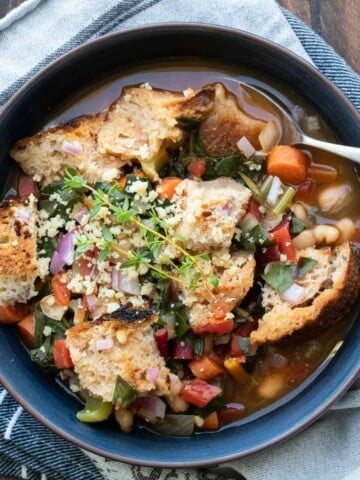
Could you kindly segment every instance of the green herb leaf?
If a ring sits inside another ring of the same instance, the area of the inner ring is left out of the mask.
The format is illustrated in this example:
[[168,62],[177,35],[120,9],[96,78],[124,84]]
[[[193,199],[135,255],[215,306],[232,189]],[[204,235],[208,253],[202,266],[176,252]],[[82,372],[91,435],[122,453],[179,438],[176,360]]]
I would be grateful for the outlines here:
[[299,267],[298,274],[298,278],[302,277],[311,270],[313,269],[318,262],[316,260],[306,257],[300,257],[298,264],[298,269]]
[[132,403],[137,396],[138,396],[138,392],[127,382],[118,375],[115,387],[112,400],[112,404],[118,404],[125,408]]
[[270,267],[268,272],[263,274],[262,277],[266,282],[276,290],[281,293],[285,292],[294,282],[296,270],[296,265],[292,264],[273,263]]
[[190,327],[190,326],[184,305],[180,304],[176,304],[173,308],[172,311],[174,312],[175,318],[175,330],[176,336],[179,340],[180,339],[189,331]]
[[113,236],[109,228],[105,227],[104,227],[102,231],[102,234],[104,238],[107,242],[113,242]]

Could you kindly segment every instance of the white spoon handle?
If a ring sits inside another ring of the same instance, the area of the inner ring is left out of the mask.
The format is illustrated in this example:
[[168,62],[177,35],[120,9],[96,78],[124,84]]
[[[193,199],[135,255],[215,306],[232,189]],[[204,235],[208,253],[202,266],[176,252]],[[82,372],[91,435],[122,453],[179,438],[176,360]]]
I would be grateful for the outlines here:
[[327,151],[331,152],[335,154],[354,161],[360,164],[360,147],[354,147],[331,143],[312,138],[304,135],[301,142],[304,145],[311,146]]

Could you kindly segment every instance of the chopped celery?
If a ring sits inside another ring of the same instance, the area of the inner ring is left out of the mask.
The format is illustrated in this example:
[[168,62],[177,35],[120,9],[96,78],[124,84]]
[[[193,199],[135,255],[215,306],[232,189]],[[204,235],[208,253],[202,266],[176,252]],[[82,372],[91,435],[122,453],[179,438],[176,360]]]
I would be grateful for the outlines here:
[[259,223],[255,216],[250,213],[248,213],[241,219],[240,224],[240,228],[242,233],[246,233],[252,231]]
[[295,189],[291,187],[287,187],[285,191],[273,209],[273,213],[278,214],[284,213],[287,208],[288,208],[294,197],[296,193]]
[[111,402],[103,402],[101,399],[93,397],[88,397],[85,405],[83,409],[79,411],[76,416],[78,420],[84,423],[93,423],[100,422],[105,420],[109,417],[112,412],[113,406]]
[[255,195],[258,197],[260,194],[260,192],[257,186],[253,180],[242,172],[238,172],[240,176],[246,185],[253,193]]
[[270,190],[272,182],[274,177],[270,175],[265,179],[265,180],[261,186],[260,189],[260,197],[264,202]]

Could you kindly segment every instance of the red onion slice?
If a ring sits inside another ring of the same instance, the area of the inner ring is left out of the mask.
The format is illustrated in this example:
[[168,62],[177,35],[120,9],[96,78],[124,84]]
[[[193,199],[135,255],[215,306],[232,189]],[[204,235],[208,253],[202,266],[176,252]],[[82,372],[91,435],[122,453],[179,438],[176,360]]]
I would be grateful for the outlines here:
[[278,353],[274,353],[266,356],[264,360],[265,365],[270,369],[277,368],[281,368],[287,365],[288,361],[284,356]]
[[101,339],[96,341],[96,348],[99,352],[104,350],[111,349],[112,348],[114,344],[112,339],[110,338],[104,338],[106,339]]
[[80,224],[85,215],[87,215],[89,213],[88,209],[84,208],[82,208],[74,215],[74,219]]
[[147,420],[151,423],[156,422],[157,419],[163,419],[165,415],[166,409],[166,405],[159,397],[152,395],[144,397],[138,397],[134,402],[134,406],[136,410],[137,415]]
[[131,278],[129,274],[126,270],[118,270],[113,267],[111,274],[111,284],[114,291],[120,291],[134,295],[140,295],[140,283],[137,277]]
[[55,251],[52,257],[50,265],[50,270],[51,274],[55,274],[59,272],[63,269],[65,265],[65,261],[63,259],[58,253],[59,252]]
[[30,215],[29,214],[26,210],[22,209],[17,209],[16,213],[16,217],[23,221],[23,222],[28,223],[29,223],[30,219]]
[[69,266],[73,264],[74,258],[74,231],[70,231],[62,236],[59,241],[57,248],[57,250],[60,256],[65,262]]
[[160,372],[159,367],[155,366],[157,367],[152,367],[148,369],[147,373],[147,377],[150,382],[154,384],[159,376]]
[[85,303],[86,301],[87,309],[90,311],[88,312],[93,312],[99,305],[99,299],[94,295],[87,295],[85,298]]
[[77,157],[80,156],[81,152],[82,152],[82,148],[81,144],[77,141],[69,141],[65,140],[62,144],[62,150],[67,153]]
[[306,296],[306,289],[298,284],[295,283],[289,287],[282,295],[283,299],[294,305],[297,305],[301,303],[305,300]]

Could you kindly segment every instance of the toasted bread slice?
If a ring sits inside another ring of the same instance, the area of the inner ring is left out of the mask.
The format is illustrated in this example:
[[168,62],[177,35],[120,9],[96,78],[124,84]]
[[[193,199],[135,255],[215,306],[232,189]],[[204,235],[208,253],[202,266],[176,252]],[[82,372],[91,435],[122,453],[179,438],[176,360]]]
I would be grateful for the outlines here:
[[[105,401],[112,401],[118,375],[140,393],[146,393],[150,392],[160,395],[166,395],[170,393],[172,378],[158,350],[151,325],[158,317],[149,310],[131,310],[125,305],[117,311],[104,317],[100,320],[80,324],[69,329],[66,334],[66,341],[74,366],[75,372],[79,375],[80,387],[95,396],[100,397]],[[106,338],[112,342],[112,347],[99,351],[98,342]],[[158,369],[158,377],[152,381],[149,369]]]
[[25,173],[35,177],[45,184],[62,180],[65,167],[71,167],[78,171],[90,184],[99,179],[110,181],[120,176],[122,167],[126,162],[112,156],[100,154],[97,150],[97,133],[104,120],[103,115],[99,114],[94,116],[82,116],[33,136],[22,139],[15,143],[10,152],[11,157],[20,164]]
[[216,91],[214,107],[210,114],[202,123],[200,127],[200,133],[201,139],[209,154],[215,156],[220,156],[229,154],[237,150],[237,143],[244,135],[256,149],[261,149],[258,137],[265,126],[267,122],[252,117],[242,110],[235,95],[226,90],[222,84],[218,83],[216,86]]
[[185,238],[188,249],[198,252],[207,252],[212,249],[229,248],[235,232],[235,226],[244,215],[251,196],[251,191],[234,180],[226,177],[221,177],[214,180],[201,182],[185,179],[176,189],[177,195],[172,199],[182,208],[181,222],[176,227],[176,232]]
[[4,200],[0,205],[0,305],[12,305],[18,302],[24,303],[37,294],[34,290],[34,283],[38,273],[36,257],[36,204],[34,196],[22,202],[14,200]]
[[359,253],[356,247],[347,242],[337,247],[333,251],[329,249],[319,250],[309,248],[299,252],[300,256],[316,259],[318,264],[302,278],[296,282],[306,289],[306,294],[300,305],[293,305],[282,298],[278,292],[266,284],[263,291],[263,305],[267,311],[260,322],[257,330],[251,333],[251,342],[257,344],[278,342],[298,333],[307,334],[318,331],[344,319],[357,300],[360,284],[360,266]]
[[212,109],[214,93],[213,89],[205,89],[187,98],[183,93],[152,89],[149,85],[148,87],[132,87],[124,88],[120,96],[109,108],[106,119],[99,131],[98,138],[98,152],[107,154],[116,155],[124,161],[139,161],[145,174],[152,179],[157,179],[157,172],[167,161],[169,151],[180,145],[184,138],[184,131],[180,128],[177,118],[182,117],[199,120],[203,118]]
[[202,264],[203,270],[209,275],[217,275],[220,284],[215,288],[209,284],[191,290],[186,287],[181,287],[181,297],[188,310],[189,319],[191,326],[195,332],[201,333],[214,319],[219,314],[218,309],[220,308],[222,313],[228,320],[234,317],[231,312],[242,300],[246,295],[253,284],[256,263],[253,256],[246,252],[238,252],[230,256],[225,254],[226,258],[222,266],[213,266],[214,258],[209,271],[209,262]]

